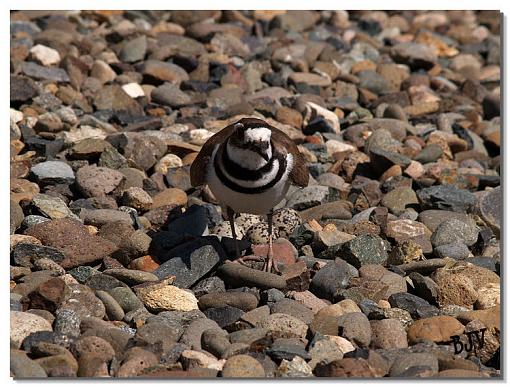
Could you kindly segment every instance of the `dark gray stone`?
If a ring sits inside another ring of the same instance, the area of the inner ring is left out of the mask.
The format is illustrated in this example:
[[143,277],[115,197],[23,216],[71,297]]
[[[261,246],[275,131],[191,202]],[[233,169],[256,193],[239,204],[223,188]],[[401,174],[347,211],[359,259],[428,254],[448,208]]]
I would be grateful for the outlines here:
[[73,171],[71,167],[66,163],[61,161],[44,161],[46,162],[39,163],[33,166],[30,171],[34,176],[36,180],[39,184],[45,185],[50,184],[71,184],[75,181],[75,176]]
[[84,282],[89,287],[94,290],[99,290],[108,291],[115,288],[120,287],[129,287],[125,283],[112,276],[103,273],[99,273],[91,276]]
[[218,270],[218,274],[225,282],[231,286],[254,286],[266,289],[271,288],[282,289],[286,287],[286,280],[281,276],[271,273],[263,272],[259,270],[249,268],[243,265],[235,263],[224,263]]
[[471,252],[465,244],[460,242],[446,244],[438,246],[434,249],[434,252],[438,257],[443,258],[449,257],[455,259],[464,259],[468,257]]
[[434,162],[442,156],[443,152],[442,148],[439,145],[435,144],[432,144],[428,145],[419,152],[413,159],[423,164]]
[[22,76],[18,76],[10,75],[10,100],[14,102],[25,102],[38,95],[39,90],[35,82],[31,79],[27,77]]
[[225,307],[210,308],[204,311],[204,314],[210,319],[214,321],[222,328],[228,327],[234,323],[239,320],[239,319],[245,312],[241,309],[230,306],[223,306]]
[[192,289],[196,297],[199,298],[205,294],[214,293],[220,293],[225,292],[225,285],[223,281],[220,277],[214,276],[210,276],[212,277],[205,278],[197,283]]
[[163,279],[174,274],[176,277],[173,285],[183,288],[188,288],[208,274],[226,259],[225,254],[217,237],[206,237],[204,238],[199,238],[183,244],[173,249],[166,254],[167,261],[160,265],[154,273],[158,278]]
[[67,73],[64,69],[55,67],[50,68],[39,65],[33,62],[23,62],[21,68],[24,74],[30,77],[40,80],[44,80],[56,82],[70,82],[70,79]]
[[439,310],[435,307],[431,305],[426,301],[424,299],[409,293],[396,293],[391,295],[388,299],[389,302],[392,307],[402,309],[408,311],[411,315],[413,319],[418,319],[435,316],[439,314]]
[[470,192],[452,185],[439,185],[421,189],[416,192],[416,193],[421,204],[424,209],[435,209],[452,211],[457,212],[471,212],[474,208],[476,201],[475,196]]
[[25,243],[18,243],[15,247],[12,253],[12,257],[15,264],[21,266],[25,267],[32,268],[34,262],[40,259],[49,259],[57,263],[62,262],[65,258],[65,256],[59,249],[47,246]]
[[351,278],[358,277],[358,272],[355,267],[341,259],[337,259],[333,262],[330,262],[316,273],[312,280],[310,289],[317,297],[333,300],[339,291],[347,287]]
[[343,258],[349,263],[355,267],[358,268],[364,265],[371,264],[378,264],[385,265],[387,261],[388,256],[384,242],[384,240],[378,236],[372,235],[361,235],[343,244],[342,248]]
[[80,328],[81,320],[77,313],[73,310],[67,309],[60,309],[55,313],[56,317],[54,321],[54,331],[70,337],[76,337],[80,336]]
[[439,289],[438,285],[433,281],[430,277],[424,276],[416,272],[412,272],[409,276],[413,283],[414,288],[417,295],[433,305],[437,304]]
[[125,313],[142,308],[144,308],[143,303],[138,299],[133,291],[128,287],[117,287],[108,290],[108,293],[117,301],[124,311]]
[[[83,283],[87,282],[87,280],[93,276],[100,274],[99,270],[89,266],[78,266],[78,267],[68,270],[68,274],[71,274],[78,282],[83,284]],[[119,286],[121,285],[117,285],[115,286]]]
[[482,217],[488,224],[492,228],[499,234],[501,225],[502,209],[502,195],[500,185],[482,196],[479,203],[480,212]]
[[431,236],[431,242],[434,247],[456,243],[462,243],[468,246],[472,246],[477,241],[479,230],[474,221],[469,222],[465,222],[455,219],[448,219],[439,224],[439,225]]
[[137,330],[135,337],[141,339],[149,344],[154,344],[160,341],[164,340],[168,340],[177,342],[182,335],[183,331],[182,327],[177,326],[163,323],[164,322],[153,322],[145,324]]
[[325,186],[318,185],[314,185],[297,190],[288,198],[287,206],[299,211],[325,203],[333,200],[335,189]]
[[270,356],[273,360],[277,361],[286,360],[291,361],[296,355],[307,361],[311,359],[310,354],[306,351],[305,347],[302,342],[296,339],[289,339],[282,338],[275,340],[271,347],[266,350],[266,354]]

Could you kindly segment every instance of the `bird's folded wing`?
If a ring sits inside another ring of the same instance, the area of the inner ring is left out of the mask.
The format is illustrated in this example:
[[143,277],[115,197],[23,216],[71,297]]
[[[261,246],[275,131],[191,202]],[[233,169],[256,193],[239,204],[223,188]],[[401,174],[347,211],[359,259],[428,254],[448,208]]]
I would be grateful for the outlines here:
[[308,185],[309,177],[308,169],[306,166],[305,160],[294,141],[288,137],[285,133],[276,128],[271,127],[272,132],[273,144],[275,146],[280,146],[279,151],[284,154],[291,152],[293,155],[293,167],[289,175],[292,183],[297,186],[304,187]]

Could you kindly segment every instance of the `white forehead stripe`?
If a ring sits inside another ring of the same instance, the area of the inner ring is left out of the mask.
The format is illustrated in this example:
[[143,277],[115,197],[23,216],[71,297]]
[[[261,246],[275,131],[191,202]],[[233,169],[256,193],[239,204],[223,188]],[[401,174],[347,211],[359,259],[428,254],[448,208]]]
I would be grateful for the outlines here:
[[249,142],[256,141],[270,141],[271,135],[271,130],[267,128],[261,127],[257,127],[259,128],[251,128],[247,129],[244,133],[245,139],[245,141]]

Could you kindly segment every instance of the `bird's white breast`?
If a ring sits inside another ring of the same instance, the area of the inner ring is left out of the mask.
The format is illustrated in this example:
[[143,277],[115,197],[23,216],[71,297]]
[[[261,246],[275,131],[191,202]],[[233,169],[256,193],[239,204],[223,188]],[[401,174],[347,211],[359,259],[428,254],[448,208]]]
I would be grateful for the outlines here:
[[[291,153],[287,154],[287,164],[286,169],[282,177],[276,184],[265,191],[260,193],[252,194],[240,193],[225,186],[215,173],[214,161],[219,145],[217,145],[214,150],[207,168],[207,183],[215,196],[222,206],[229,206],[237,213],[268,214],[272,208],[276,206],[285,196],[289,188],[290,184],[289,174],[293,167],[293,157]],[[241,181],[246,188],[265,185],[263,184],[250,186],[246,183],[257,183],[255,182]]]

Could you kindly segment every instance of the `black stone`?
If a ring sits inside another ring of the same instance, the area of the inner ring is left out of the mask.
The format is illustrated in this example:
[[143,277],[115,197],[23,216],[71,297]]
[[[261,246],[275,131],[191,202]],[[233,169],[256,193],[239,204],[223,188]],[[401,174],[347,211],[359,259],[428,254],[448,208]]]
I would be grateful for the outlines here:
[[168,276],[175,275],[174,285],[183,288],[188,288],[194,284],[218,266],[218,265],[226,260],[226,256],[219,240],[215,237],[203,237],[187,242],[167,252],[165,262],[153,273],[161,279],[167,278]]
[[188,208],[186,212],[174,218],[164,227],[165,229],[182,235],[186,234],[196,236],[202,236],[207,227],[208,223],[208,217],[207,210],[203,206],[193,205]]
[[386,318],[383,309],[379,307],[377,303],[370,299],[363,299],[358,305],[362,312],[364,314],[371,320],[381,320]]
[[27,77],[22,76],[18,76],[10,75],[10,100],[13,102],[25,102],[38,95],[38,88],[35,82],[31,79]]
[[374,36],[378,34],[382,31],[382,28],[378,21],[370,19],[363,19],[358,22],[358,27],[363,31],[367,33],[372,36]]
[[400,165],[404,170],[410,164],[412,160],[408,157],[395,152],[390,152],[379,148],[371,148],[369,154],[371,162],[371,166],[374,171],[380,175],[381,174],[394,165]]
[[195,239],[194,237],[185,235],[172,231],[161,231],[161,232],[150,234],[152,233],[147,234],[151,237],[151,242],[149,248],[149,254],[160,262],[164,262],[169,259],[168,255],[169,251],[182,244],[191,241]]
[[315,232],[311,229],[305,224],[302,224],[295,228],[292,234],[290,235],[289,240],[295,247],[299,248],[305,245],[311,244],[314,240]]
[[472,193],[467,190],[459,188],[453,185],[437,185],[415,191],[423,209],[434,209],[447,210],[457,212],[471,212],[475,206],[476,198]]
[[221,328],[225,328],[235,323],[245,312],[241,309],[230,306],[224,306],[226,307],[210,308],[204,311],[204,313],[209,319],[214,320]]
[[92,276],[100,273],[98,270],[92,267],[88,266],[79,266],[68,271],[68,274],[71,274],[79,283],[83,284]]
[[430,277],[424,276],[416,272],[412,272],[409,276],[413,283],[415,293],[421,298],[434,305],[437,305],[437,301],[439,293],[439,287]]
[[307,126],[303,128],[303,133],[306,135],[312,135],[317,132],[321,133],[325,133],[329,132],[333,134],[334,130],[328,122],[323,117],[319,116],[310,121]]
[[18,243],[13,250],[12,255],[13,262],[17,265],[32,268],[35,261],[44,258],[49,259],[57,263],[61,262],[65,259],[65,255],[58,249],[56,248],[34,244],[26,243]]
[[114,277],[103,273],[99,273],[91,276],[85,281],[85,285],[89,286],[92,290],[99,290],[108,291],[118,287],[124,287],[128,288],[128,285]]
[[359,358],[368,359],[369,355],[369,351],[368,349],[360,348],[356,348],[355,350],[345,353],[343,357],[346,358]]
[[43,342],[48,342],[54,344],[60,345],[68,349],[72,341],[69,337],[63,334],[57,332],[49,331],[39,331],[29,334],[23,341],[21,347],[24,350],[28,353],[30,353],[33,347],[37,346],[38,343]]
[[[237,258],[236,253],[235,241],[233,238],[227,237],[222,237],[221,240],[221,244],[226,254],[229,258]],[[247,250],[251,247],[251,243],[247,240],[243,239],[241,240],[237,240],[238,245],[239,247],[239,251],[242,253]]]
[[439,310],[435,307],[431,305],[424,299],[409,293],[405,293],[401,292],[392,294],[388,299],[389,302],[392,307],[399,308],[408,311],[413,319],[418,319],[430,317],[435,316],[439,314]]
[[298,356],[305,360],[309,360],[312,358],[302,345],[300,345],[293,339],[278,339],[264,352],[269,356],[276,361],[286,360],[290,361],[296,356]]

